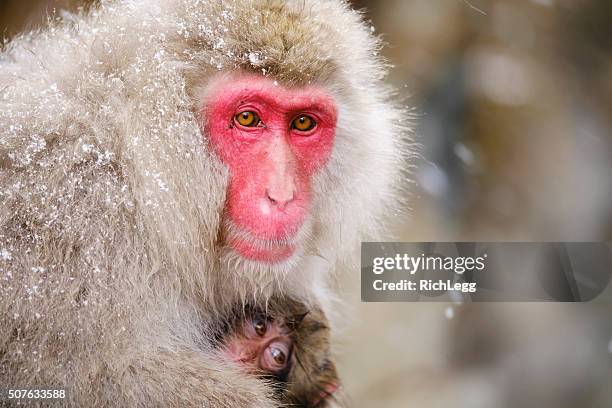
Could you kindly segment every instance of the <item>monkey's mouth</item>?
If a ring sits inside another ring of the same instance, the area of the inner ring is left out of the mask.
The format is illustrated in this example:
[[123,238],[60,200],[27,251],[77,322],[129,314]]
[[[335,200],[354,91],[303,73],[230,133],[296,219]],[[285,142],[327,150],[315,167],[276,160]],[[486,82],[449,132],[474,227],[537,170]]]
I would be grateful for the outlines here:
[[242,240],[230,240],[230,246],[243,257],[252,260],[273,263],[281,262],[291,257],[295,251],[295,246],[287,245],[277,245],[273,246],[269,244],[264,248],[254,243],[248,243]]
[[241,256],[247,259],[269,263],[277,263],[285,261],[291,257],[296,251],[306,228],[302,227],[295,236],[275,240],[259,238],[248,232],[238,227],[234,223],[230,223],[229,228],[227,228],[226,241],[227,245]]

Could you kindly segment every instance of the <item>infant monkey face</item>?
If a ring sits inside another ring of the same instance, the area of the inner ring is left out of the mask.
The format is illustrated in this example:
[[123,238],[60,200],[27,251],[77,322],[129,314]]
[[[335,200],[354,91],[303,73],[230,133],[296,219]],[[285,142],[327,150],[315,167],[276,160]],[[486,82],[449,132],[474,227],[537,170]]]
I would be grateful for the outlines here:
[[230,360],[240,363],[255,374],[268,374],[278,377],[283,377],[291,367],[291,362],[293,342],[287,329],[278,322],[270,319],[261,314],[255,314],[244,319],[237,329],[225,341],[224,353]]
[[287,406],[306,408],[325,408],[332,398],[336,401],[335,395],[340,383],[330,354],[330,332],[325,315],[319,308],[308,310],[299,303],[285,299],[278,303],[272,303],[265,314],[249,308],[236,316],[223,336],[221,350],[223,355],[230,360],[240,364],[250,373],[268,378],[274,385],[281,403]]

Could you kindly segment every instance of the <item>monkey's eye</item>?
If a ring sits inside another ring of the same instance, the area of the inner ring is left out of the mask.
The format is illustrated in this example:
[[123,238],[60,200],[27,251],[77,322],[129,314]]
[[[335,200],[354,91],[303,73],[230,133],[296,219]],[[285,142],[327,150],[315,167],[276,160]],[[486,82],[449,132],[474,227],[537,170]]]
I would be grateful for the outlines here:
[[235,122],[236,122],[242,126],[247,127],[255,127],[257,126],[262,122],[258,115],[254,112],[250,111],[244,111],[237,114],[234,118]]
[[278,366],[284,366],[286,362],[286,356],[284,352],[280,348],[272,347],[270,351],[271,356],[274,360],[277,365],[278,363]]
[[255,331],[255,332],[259,337],[263,337],[266,334],[267,328],[266,322],[263,319],[259,318],[255,318],[253,322],[253,327]]
[[291,345],[287,339],[278,339],[267,346],[267,347],[264,351],[260,361],[260,368],[263,370],[274,374],[279,373],[288,368],[291,351]]
[[297,130],[301,132],[306,132],[312,130],[316,126],[316,122],[311,116],[305,115],[301,115],[294,119],[291,125],[291,128]]

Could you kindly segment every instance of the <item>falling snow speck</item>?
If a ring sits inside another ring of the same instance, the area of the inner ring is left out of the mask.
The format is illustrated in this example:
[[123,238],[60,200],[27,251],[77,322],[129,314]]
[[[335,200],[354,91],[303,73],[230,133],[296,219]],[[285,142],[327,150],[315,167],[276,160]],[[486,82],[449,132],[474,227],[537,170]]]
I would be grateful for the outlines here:
[[248,56],[249,62],[253,65],[258,65],[260,62],[260,56],[258,53],[252,52],[248,54]]
[[2,249],[1,251],[0,249],[0,259],[4,260],[5,261],[9,261],[12,259],[12,255],[11,252],[6,249]]

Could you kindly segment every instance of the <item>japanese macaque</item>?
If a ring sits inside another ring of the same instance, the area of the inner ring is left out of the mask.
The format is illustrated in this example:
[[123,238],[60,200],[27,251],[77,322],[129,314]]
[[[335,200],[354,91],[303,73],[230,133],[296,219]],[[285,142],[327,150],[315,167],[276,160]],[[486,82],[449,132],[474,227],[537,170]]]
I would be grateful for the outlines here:
[[249,308],[236,315],[236,320],[231,322],[230,327],[222,337],[221,341],[223,353],[229,360],[237,362],[250,373],[270,380],[283,406],[311,408],[329,406],[330,402],[338,402],[335,395],[340,385],[335,366],[331,358],[330,334],[327,320],[320,308],[307,309],[298,303],[284,300],[280,303],[272,301],[264,311],[253,308]]
[[65,406],[262,407],[277,407],[278,400],[268,382],[249,374],[213,346],[221,315],[237,305],[251,304],[264,309],[270,296],[285,295],[307,306],[319,305],[334,329],[335,271],[356,268],[360,240],[378,238],[385,213],[396,206],[406,146],[402,136],[406,114],[394,106],[384,80],[385,68],[378,56],[379,44],[367,23],[342,0],[108,0],[90,11],[66,17],[39,31],[23,34],[4,46],[0,56],[0,378],[3,387],[67,388]]

